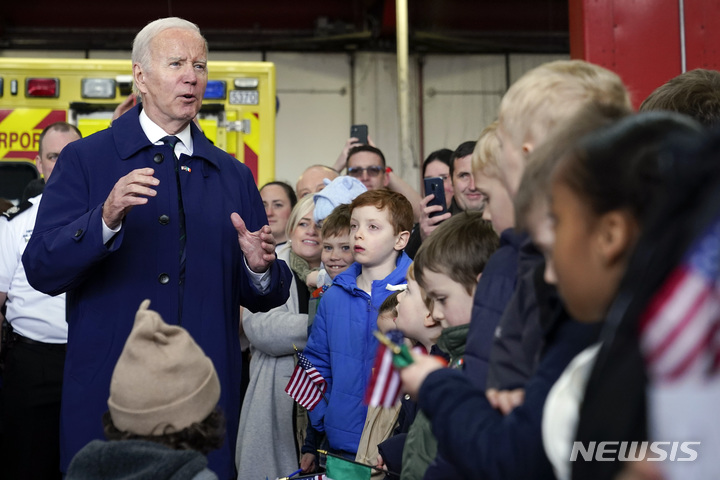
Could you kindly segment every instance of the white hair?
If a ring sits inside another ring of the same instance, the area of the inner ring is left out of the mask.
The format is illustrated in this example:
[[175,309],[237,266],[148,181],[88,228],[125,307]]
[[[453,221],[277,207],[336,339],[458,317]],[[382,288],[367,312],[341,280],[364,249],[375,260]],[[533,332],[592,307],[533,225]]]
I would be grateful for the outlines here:
[[207,54],[208,49],[207,42],[202,35],[198,26],[193,23],[178,17],[169,17],[156,20],[146,25],[136,36],[133,42],[132,54],[131,59],[133,65],[138,64],[145,70],[149,70],[151,62],[150,61],[151,51],[150,46],[154,38],[163,31],[173,28],[187,30],[195,32],[202,38],[205,43],[205,50]]

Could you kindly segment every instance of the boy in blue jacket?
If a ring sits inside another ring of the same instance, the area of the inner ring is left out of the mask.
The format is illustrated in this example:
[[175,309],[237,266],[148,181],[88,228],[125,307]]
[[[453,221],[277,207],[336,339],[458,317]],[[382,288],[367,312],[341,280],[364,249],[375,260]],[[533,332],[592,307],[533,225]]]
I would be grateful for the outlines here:
[[363,429],[367,411],[363,398],[371,372],[378,343],[372,332],[377,329],[377,315],[380,304],[393,292],[386,289],[387,285],[404,284],[411,260],[403,251],[413,224],[412,205],[402,194],[386,190],[373,190],[361,194],[351,203],[350,244],[355,261],[347,270],[336,277],[320,302],[304,354],[329,384],[325,397],[309,415],[314,428],[326,432],[330,451],[354,459]]

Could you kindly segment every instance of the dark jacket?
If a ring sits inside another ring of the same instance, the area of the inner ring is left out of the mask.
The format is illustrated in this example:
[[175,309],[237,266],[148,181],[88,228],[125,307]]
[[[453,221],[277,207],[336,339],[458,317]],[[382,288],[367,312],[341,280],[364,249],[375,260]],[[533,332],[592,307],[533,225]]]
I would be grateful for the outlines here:
[[518,265],[521,245],[528,240],[527,234],[516,232],[513,228],[503,231],[500,237],[500,246],[489,258],[479,282],[475,294],[471,321],[467,341],[464,370],[475,386],[484,390],[487,383],[487,374],[493,340],[497,326],[516,288],[518,272]]
[[548,299],[539,299],[538,295],[543,294],[548,289],[543,279],[545,262],[543,256],[534,246],[528,238],[521,246],[518,265],[518,281],[514,292],[501,318],[495,333],[490,353],[490,362],[486,387],[502,390],[510,390],[523,387],[536,368],[542,346],[542,331],[540,323],[540,306]]
[[554,474],[543,450],[541,434],[541,425],[543,406],[549,390],[571,360],[586,347],[597,341],[599,328],[595,325],[580,324],[564,317],[548,335],[546,351],[538,368],[527,384],[524,403],[505,416],[491,407],[486,398],[484,389],[477,389],[463,374],[449,369],[441,369],[430,374],[420,388],[418,403],[432,423],[432,428],[438,442],[438,452],[460,472],[461,478],[474,479],[481,478],[486,480],[515,478],[530,479],[554,479]]
[[207,468],[207,458],[199,452],[192,450],[175,450],[157,443],[138,440],[107,441],[94,440],[79,451],[70,464],[65,479],[71,480],[217,480],[217,476]]
[[[180,319],[179,255],[178,195],[171,147],[151,144],[139,123],[140,105],[116,120],[112,127],[65,146],[46,187],[34,231],[22,258],[30,284],[39,291],[53,295],[67,291],[69,339],[64,375],[61,421],[61,468],[64,472],[75,453],[91,440],[103,438],[101,419],[106,410],[111,374],[132,327],[137,308],[144,299],[151,299],[151,306],[168,324],[182,324],[214,363],[221,385],[220,405],[227,419],[226,443],[208,456],[211,468],[224,480],[234,475],[234,453],[239,414],[242,363],[239,339],[239,306],[255,311],[266,311],[287,301],[292,274],[284,261],[272,262],[270,290],[261,296],[250,279],[230,216],[233,211],[239,213],[250,231],[256,231],[268,222],[250,169],[215,146],[191,123],[194,152],[192,158],[182,155],[180,160],[189,168],[181,175],[186,231],[186,270]],[[102,243],[102,206],[116,182],[132,170],[151,166],[159,183],[156,196],[129,211],[110,247]]]

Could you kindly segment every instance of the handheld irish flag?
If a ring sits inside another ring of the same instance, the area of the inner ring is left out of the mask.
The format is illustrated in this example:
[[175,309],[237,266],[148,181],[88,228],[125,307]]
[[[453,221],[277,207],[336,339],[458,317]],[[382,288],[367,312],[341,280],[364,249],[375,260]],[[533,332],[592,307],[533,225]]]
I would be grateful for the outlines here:
[[288,383],[285,390],[297,403],[304,407],[309,411],[313,410],[324,396],[327,387],[327,383],[323,377],[301,352],[297,351],[298,362]]
[[397,367],[403,367],[412,363],[412,358],[408,349],[402,342],[403,337],[400,331],[390,331],[386,336],[379,332],[373,332],[381,343],[378,348],[371,378],[364,399],[365,404],[372,407],[379,406],[389,408],[395,405],[399,400],[401,392],[401,380]]
[[326,480],[370,480],[372,469],[388,474],[392,472],[341,457],[341,456],[322,450],[318,450],[319,454],[326,455]]

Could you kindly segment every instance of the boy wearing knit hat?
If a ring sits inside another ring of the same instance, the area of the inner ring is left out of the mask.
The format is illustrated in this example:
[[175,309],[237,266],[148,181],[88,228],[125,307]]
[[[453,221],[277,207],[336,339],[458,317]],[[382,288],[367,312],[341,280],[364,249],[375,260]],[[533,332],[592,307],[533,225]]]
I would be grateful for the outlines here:
[[113,372],[108,402],[109,410],[103,417],[104,430],[109,442],[94,440],[80,450],[71,463],[66,476],[68,480],[129,478],[138,479],[161,480],[166,478],[204,480],[218,479],[207,467],[206,454],[221,446],[224,436],[224,418],[217,406],[220,395],[220,385],[213,363],[183,328],[166,324],[157,312],[148,309],[150,301],[145,299],[137,312],[134,325]]

